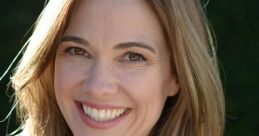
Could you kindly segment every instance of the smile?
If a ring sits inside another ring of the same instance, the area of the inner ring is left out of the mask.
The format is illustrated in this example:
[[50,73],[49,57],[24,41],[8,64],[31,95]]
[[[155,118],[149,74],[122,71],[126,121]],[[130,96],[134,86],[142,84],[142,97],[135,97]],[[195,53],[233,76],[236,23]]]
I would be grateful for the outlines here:
[[80,116],[84,123],[88,126],[92,128],[99,129],[103,129],[110,128],[117,125],[118,124],[122,121],[126,119],[132,110],[132,108],[126,107],[120,107],[111,105],[103,104],[98,104],[90,102],[84,102],[76,101],[76,105],[77,105]]
[[124,114],[127,110],[127,108],[123,108],[109,109],[97,109],[84,104],[82,104],[84,114],[88,115],[90,118],[96,121],[107,121],[112,120],[118,117],[119,117]]

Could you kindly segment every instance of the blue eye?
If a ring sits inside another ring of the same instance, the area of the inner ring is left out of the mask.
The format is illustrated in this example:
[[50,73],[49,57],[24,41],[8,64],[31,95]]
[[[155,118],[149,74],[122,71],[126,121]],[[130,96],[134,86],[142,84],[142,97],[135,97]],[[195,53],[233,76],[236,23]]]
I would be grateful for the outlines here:
[[88,52],[83,49],[78,47],[67,47],[69,48],[65,49],[66,50],[64,51],[70,55],[75,55],[89,57],[91,56],[87,53]]
[[146,60],[144,56],[138,53],[134,52],[130,52],[126,53],[126,54],[122,59],[122,61],[131,62],[135,62],[139,63],[142,62],[146,62]]

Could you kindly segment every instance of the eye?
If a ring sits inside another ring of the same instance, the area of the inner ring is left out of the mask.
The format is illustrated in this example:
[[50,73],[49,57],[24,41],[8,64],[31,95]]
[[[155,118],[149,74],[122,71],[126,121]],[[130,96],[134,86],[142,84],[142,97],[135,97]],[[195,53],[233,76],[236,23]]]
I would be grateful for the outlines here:
[[65,53],[68,53],[70,55],[75,55],[89,57],[91,56],[87,53],[88,52],[83,49],[78,47],[69,47],[65,49]]
[[126,62],[134,62],[132,63],[136,62],[137,63],[146,62],[146,60],[144,56],[138,53],[134,52],[130,52],[126,53],[126,54],[122,59],[121,61]]

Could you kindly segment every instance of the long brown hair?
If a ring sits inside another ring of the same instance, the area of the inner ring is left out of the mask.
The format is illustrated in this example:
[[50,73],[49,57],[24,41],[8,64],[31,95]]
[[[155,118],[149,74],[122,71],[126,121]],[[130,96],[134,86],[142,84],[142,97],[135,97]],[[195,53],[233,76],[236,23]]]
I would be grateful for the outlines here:
[[[199,0],[150,0],[149,2],[160,19],[163,26],[171,56],[172,70],[176,75],[181,89],[178,95],[172,98],[168,98],[162,114],[158,122],[152,132],[153,135],[166,136],[178,135],[187,136],[219,136],[223,135],[224,127],[224,101],[223,92],[219,76],[216,57],[212,37],[208,24]],[[12,78],[12,84],[15,90],[18,115],[21,121],[21,126],[23,130],[22,135],[37,136],[51,136],[56,135],[61,136],[72,135],[72,134],[63,117],[58,107],[55,96],[53,84],[54,68],[54,62],[56,49],[65,30],[75,4],[76,0],[50,0],[39,17],[32,35],[29,40],[24,54]]]
[[[179,94],[174,98],[172,102],[168,101],[164,109],[164,118],[162,115],[159,124],[163,126],[159,128],[159,136],[181,135],[186,136],[219,136],[223,135],[225,117],[224,96],[218,70],[216,54],[211,31],[209,28],[207,20],[200,2],[199,0],[152,0],[152,5],[157,14],[160,18],[165,30],[166,36],[171,54],[172,64],[178,78],[181,90]],[[173,102],[173,107],[169,105]]]

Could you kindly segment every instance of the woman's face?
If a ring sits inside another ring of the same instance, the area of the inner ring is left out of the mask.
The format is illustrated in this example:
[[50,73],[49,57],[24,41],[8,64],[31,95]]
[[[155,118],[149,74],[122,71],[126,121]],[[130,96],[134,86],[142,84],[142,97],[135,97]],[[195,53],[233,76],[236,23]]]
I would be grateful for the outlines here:
[[58,48],[55,63],[55,72],[54,81],[56,98],[60,109],[68,125],[75,136],[147,136],[159,118],[167,97],[175,95],[178,89],[176,79],[172,76],[170,68],[170,61],[165,39],[163,35],[161,24],[149,5],[143,0],[81,0],[74,11],[69,25]]

